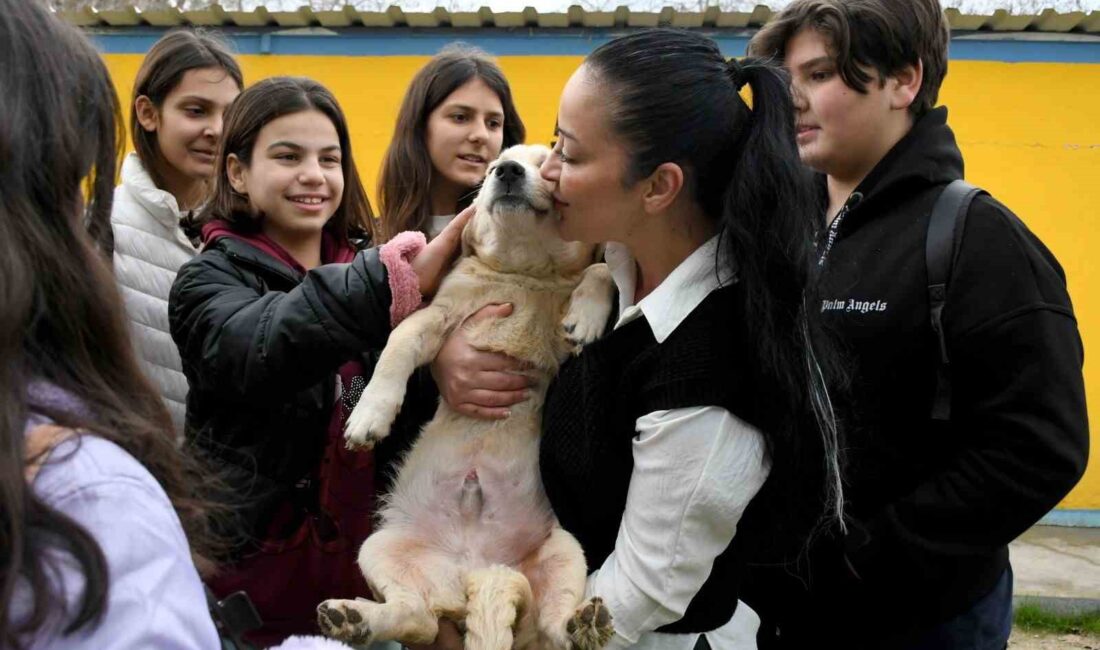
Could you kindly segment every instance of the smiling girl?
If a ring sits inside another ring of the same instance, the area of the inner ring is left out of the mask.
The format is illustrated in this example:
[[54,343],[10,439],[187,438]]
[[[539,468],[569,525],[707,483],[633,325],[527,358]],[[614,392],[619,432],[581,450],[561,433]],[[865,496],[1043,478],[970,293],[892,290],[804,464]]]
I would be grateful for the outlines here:
[[197,254],[197,228],[189,227],[196,209],[203,200],[214,169],[215,153],[222,128],[222,114],[243,88],[242,72],[223,42],[205,32],[177,31],[165,35],[150,49],[137,75],[133,91],[130,120],[132,141],[136,152],[128,155],[121,170],[122,183],[116,188],[111,219],[114,242],[113,267],[126,304],[134,341],[143,371],[153,381],[169,409],[178,433],[183,430],[187,386],[178,354],[169,334],[167,307],[168,293],[180,266]]
[[[244,589],[254,601],[266,625],[252,640],[263,645],[293,634],[315,630],[315,605],[325,598],[364,596],[368,593],[353,559],[369,531],[374,505],[374,455],[344,451],[342,424],[362,389],[369,361],[363,355],[382,348],[391,320],[391,279],[410,270],[400,259],[375,249],[359,250],[370,237],[374,220],[354,163],[345,118],[331,92],[309,79],[281,77],[263,80],[242,93],[227,113],[212,199],[202,213],[204,252],[182,267],[169,297],[171,330],[191,386],[187,414],[187,445],[219,468],[228,488],[233,521],[218,521],[219,529],[244,533],[212,588],[220,597]],[[417,255],[411,266],[412,286],[429,295],[456,248],[464,214]]]

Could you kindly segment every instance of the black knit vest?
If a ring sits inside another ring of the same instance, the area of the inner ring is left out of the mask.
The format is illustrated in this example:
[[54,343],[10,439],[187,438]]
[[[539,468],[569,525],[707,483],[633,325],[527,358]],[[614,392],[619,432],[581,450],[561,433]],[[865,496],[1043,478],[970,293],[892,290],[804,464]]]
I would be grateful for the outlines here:
[[[662,344],[658,344],[644,316],[610,332],[564,364],[547,394],[539,464],[546,493],[562,526],[579,540],[590,571],[600,567],[613,549],[625,507],[630,477],[633,469],[632,442],[636,436],[635,423],[639,417],[658,410],[702,406],[720,406],[759,428],[765,406],[754,399],[751,353],[743,325],[737,284],[713,291]],[[670,633],[706,632],[722,626],[731,618],[737,603],[737,583],[741,567],[736,540],[717,558],[710,576],[690,604],[683,618],[658,630]]]

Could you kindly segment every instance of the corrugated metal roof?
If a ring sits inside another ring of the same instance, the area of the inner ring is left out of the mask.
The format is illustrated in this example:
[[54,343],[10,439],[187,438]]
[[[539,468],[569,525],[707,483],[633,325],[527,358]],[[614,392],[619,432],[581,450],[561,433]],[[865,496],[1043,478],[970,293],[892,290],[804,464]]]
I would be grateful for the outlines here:
[[[333,28],[362,27],[467,28],[611,28],[667,26],[691,28],[750,28],[762,25],[774,12],[765,5],[757,5],[753,11],[724,12],[713,6],[702,12],[686,12],[667,7],[658,12],[639,12],[622,5],[612,11],[588,11],[577,5],[570,6],[566,12],[539,12],[530,7],[518,12],[502,12],[483,7],[476,11],[451,11],[441,7],[430,11],[403,11],[399,6],[391,6],[384,11],[359,11],[349,6],[333,11],[313,10],[307,7],[292,11],[278,11],[259,8],[252,11],[229,11],[215,3],[205,9],[184,11],[174,8],[139,11],[133,8],[110,10],[60,11],[60,15],[71,23],[83,27],[170,27],[191,25],[254,28],[261,27],[284,28],[320,27]],[[1004,32],[1026,31],[1100,34],[1100,11],[1058,13],[1052,8],[1035,15],[1014,15],[1001,8],[988,15],[965,15],[950,7],[946,12],[953,30]]]

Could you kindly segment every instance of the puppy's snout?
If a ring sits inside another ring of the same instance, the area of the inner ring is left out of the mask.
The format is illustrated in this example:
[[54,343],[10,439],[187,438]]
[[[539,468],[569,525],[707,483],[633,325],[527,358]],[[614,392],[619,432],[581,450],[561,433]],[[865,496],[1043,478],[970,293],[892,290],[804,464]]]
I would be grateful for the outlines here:
[[[543,181],[534,162],[535,157],[528,152],[521,152],[518,160],[511,155],[498,159],[493,165],[485,179],[485,184],[482,189],[483,200],[486,207],[494,208],[499,205],[508,208],[511,213],[521,212],[539,215],[547,213],[552,207],[549,185]],[[516,145],[522,149],[525,145]]]
[[495,175],[502,181],[510,185],[512,182],[523,178],[525,171],[523,165],[515,161],[503,161],[495,168]]

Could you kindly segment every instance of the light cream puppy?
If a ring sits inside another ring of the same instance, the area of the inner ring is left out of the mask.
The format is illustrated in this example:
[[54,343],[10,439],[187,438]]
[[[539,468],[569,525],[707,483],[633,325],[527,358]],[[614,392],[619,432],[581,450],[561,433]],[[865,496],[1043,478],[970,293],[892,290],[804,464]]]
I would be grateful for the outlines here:
[[483,320],[470,327],[467,337],[476,347],[506,354],[527,363],[537,383],[529,399],[511,408],[511,417],[497,421],[476,420],[456,413],[443,400],[401,467],[393,489],[380,512],[381,525],[362,546],[358,562],[378,602],[330,600],[318,606],[319,624],[326,634],[355,643],[395,639],[409,644],[433,641],[441,615],[466,626],[465,646],[471,650],[508,650],[512,647],[595,650],[611,639],[611,619],[598,598],[582,603],[587,571],[581,545],[556,522],[542,487],[538,467],[541,412],[547,386],[564,358],[601,334],[611,310],[612,284],[605,264],[593,264],[594,247],[560,239],[550,189],[537,170],[550,153],[545,146],[516,146],[505,151],[491,167],[475,203],[477,212],[463,232],[463,255],[429,306],[411,315],[393,331],[367,387],[348,420],[345,436],[350,447],[369,447],[386,436],[402,404],[407,380],[416,367],[433,361],[447,335],[487,303],[511,303],[515,308],[508,318]]

